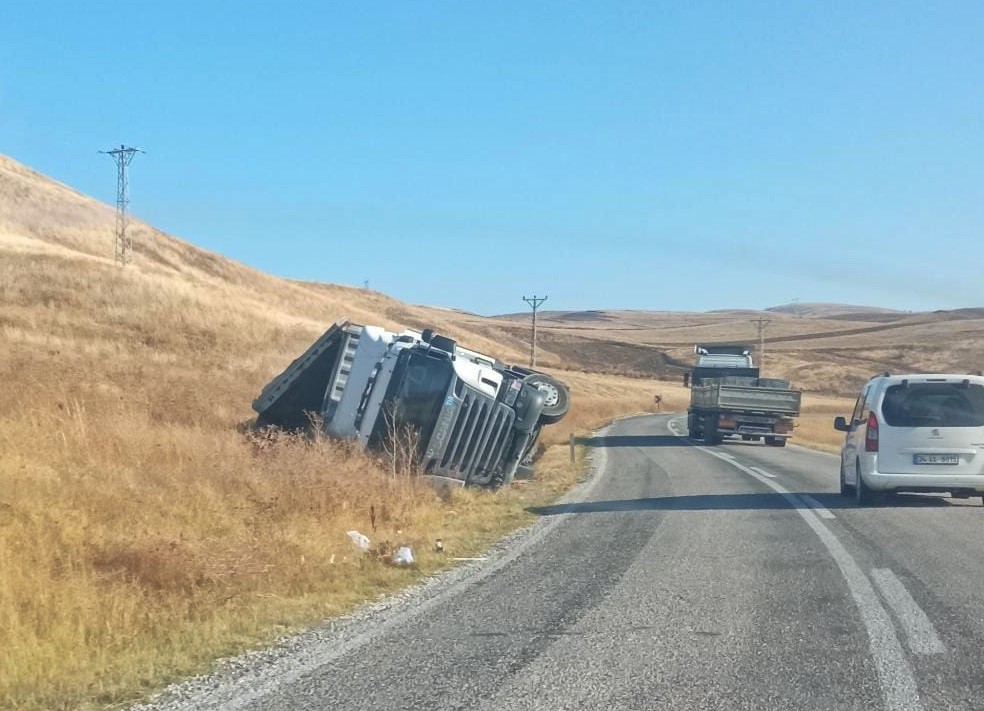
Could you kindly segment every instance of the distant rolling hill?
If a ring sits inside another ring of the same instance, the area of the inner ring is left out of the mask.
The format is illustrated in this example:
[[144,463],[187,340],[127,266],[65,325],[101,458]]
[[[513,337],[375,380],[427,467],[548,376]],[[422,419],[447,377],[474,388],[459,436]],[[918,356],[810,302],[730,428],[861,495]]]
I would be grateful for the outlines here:
[[[721,341],[748,343],[758,350],[757,318],[768,318],[765,334],[765,370],[769,375],[786,377],[808,390],[848,395],[870,376],[883,371],[976,372],[984,368],[984,308],[911,313],[869,306],[796,303],[760,311],[736,310],[685,312],[600,310],[578,312],[538,311],[538,331],[541,342],[553,352],[577,362],[589,360],[596,369],[607,361],[610,367],[643,374],[643,362],[661,377],[676,378],[692,362],[695,343]],[[517,313],[496,317],[499,321],[517,324],[529,323],[530,314]]]

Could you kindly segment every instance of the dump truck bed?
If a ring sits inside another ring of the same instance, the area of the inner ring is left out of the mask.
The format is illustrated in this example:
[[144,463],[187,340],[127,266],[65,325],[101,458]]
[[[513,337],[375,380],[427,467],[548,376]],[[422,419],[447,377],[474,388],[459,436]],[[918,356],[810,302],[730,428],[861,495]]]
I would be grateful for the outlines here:
[[801,392],[797,390],[783,389],[768,387],[728,384],[719,382],[691,387],[691,404],[693,408],[767,413],[791,416],[797,416],[800,410],[801,400]]

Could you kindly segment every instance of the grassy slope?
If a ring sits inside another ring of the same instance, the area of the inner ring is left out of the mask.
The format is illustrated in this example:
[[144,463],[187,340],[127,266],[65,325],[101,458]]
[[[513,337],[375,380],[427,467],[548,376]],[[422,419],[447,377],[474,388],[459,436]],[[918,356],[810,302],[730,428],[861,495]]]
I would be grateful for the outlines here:
[[[0,412],[0,706],[23,709],[104,707],[138,697],[168,680],[201,669],[211,660],[343,609],[447,564],[431,547],[435,538],[443,538],[451,555],[473,553],[528,518],[524,507],[553,497],[576,477],[561,446],[545,455],[538,480],[495,495],[462,490],[444,496],[383,464],[337,443],[289,438],[253,441],[238,429],[253,416],[249,404],[261,387],[338,317],[388,326],[433,325],[472,347],[521,362],[525,349],[518,336],[454,311],[409,306],[370,291],[278,280],[135,223],[135,263],[122,270],[112,263],[113,210],[0,156]],[[575,387],[574,411],[550,436],[556,443],[618,412],[642,409],[653,391],[636,380],[561,373]],[[383,564],[391,546],[411,544],[420,560],[414,571]],[[377,555],[356,555],[346,533],[355,528],[371,536]]]

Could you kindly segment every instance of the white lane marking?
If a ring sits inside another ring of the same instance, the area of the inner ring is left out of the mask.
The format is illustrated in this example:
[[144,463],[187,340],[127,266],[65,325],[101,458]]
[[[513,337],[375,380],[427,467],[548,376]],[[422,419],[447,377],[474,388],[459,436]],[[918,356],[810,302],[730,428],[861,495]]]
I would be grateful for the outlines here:
[[836,519],[835,515],[814,498],[805,494],[799,494],[798,496],[822,518],[827,519]]
[[734,461],[735,457],[734,456],[724,452],[720,452],[722,453],[718,453],[721,458]]
[[907,636],[910,649],[917,654],[928,655],[945,653],[946,649],[929,618],[907,590],[901,580],[889,569],[873,569],[871,575],[886,602],[892,607]]
[[699,450],[718,457],[769,487],[784,497],[817,535],[837,564],[855,601],[869,637],[869,647],[873,658],[886,707],[891,711],[921,711],[922,707],[912,669],[908,663],[889,614],[880,601],[870,581],[850,554],[832,531],[808,508],[802,506],[802,500],[781,485],[735,461],[728,461],[709,448],[698,446]]
[[768,478],[772,479],[776,478],[776,475],[758,467],[748,467],[757,473]]

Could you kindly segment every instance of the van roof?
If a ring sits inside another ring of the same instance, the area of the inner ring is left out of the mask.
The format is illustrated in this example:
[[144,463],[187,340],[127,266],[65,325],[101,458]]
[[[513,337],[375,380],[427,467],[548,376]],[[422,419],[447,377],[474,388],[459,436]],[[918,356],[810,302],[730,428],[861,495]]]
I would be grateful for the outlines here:
[[885,383],[891,385],[900,383],[904,380],[913,383],[938,382],[960,382],[966,380],[973,383],[984,385],[984,376],[973,374],[965,374],[951,373],[947,374],[931,373],[899,373],[901,374],[884,375],[876,376],[868,381],[869,384],[878,383]]

